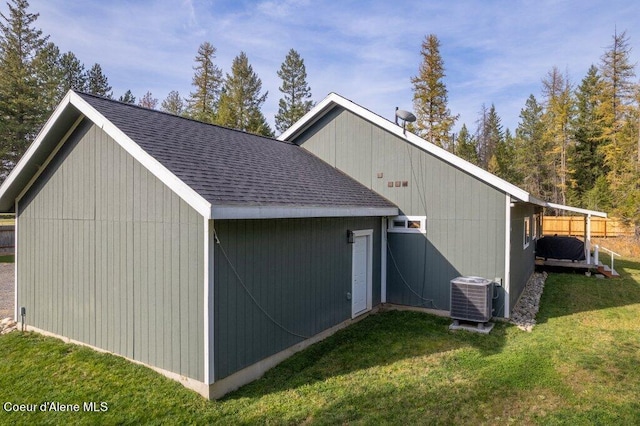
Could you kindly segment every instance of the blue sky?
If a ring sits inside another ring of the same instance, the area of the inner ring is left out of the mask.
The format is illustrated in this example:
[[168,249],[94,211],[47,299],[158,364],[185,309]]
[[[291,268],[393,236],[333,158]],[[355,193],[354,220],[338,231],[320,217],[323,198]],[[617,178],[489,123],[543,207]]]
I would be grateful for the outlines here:
[[[229,72],[233,58],[244,51],[269,94],[262,111],[272,125],[278,102],[280,81],[276,73],[290,48],[296,49],[304,59],[314,100],[318,102],[331,92],[336,92],[388,119],[393,119],[394,107],[412,110],[411,76],[417,75],[420,45],[426,34],[434,33],[440,38],[451,112],[461,114],[456,129],[463,123],[473,130],[482,104],[495,105],[505,127],[515,130],[521,109],[530,93],[539,98],[542,77],[554,66],[568,73],[574,85],[578,85],[591,64],[598,64],[615,31],[626,31],[630,38],[634,63],[640,56],[640,2],[615,0],[565,1],[532,0],[528,1],[467,0],[401,1],[317,1],[298,0],[268,1],[174,0],[30,0],[31,11],[41,13],[37,24],[63,52],[73,51],[88,69],[95,61],[101,64],[117,98],[129,88],[138,99],[148,90],[158,99],[163,100],[171,89],[186,97],[191,89],[192,69],[198,46],[207,40],[217,48],[217,64],[225,73]],[[6,12],[4,3],[0,10]]]

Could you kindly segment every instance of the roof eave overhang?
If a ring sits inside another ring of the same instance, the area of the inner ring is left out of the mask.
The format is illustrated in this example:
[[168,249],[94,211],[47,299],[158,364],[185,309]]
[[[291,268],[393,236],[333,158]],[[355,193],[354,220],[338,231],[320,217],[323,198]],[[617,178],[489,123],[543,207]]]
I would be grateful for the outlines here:
[[65,133],[80,116],[86,117],[103,130],[124,149],[193,208],[206,218],[210,218],[211,210],[211,204],[149,154],[74,91],[69,91],[45,124],[35,140],[0,187],[0,212],[12,212],[19,196],[25,192],[25,187],[33,183],[34,178],[45,168],[51,154],[59,144],[61,135]]
[[397,207],[358,207],[304,206],[214,206],[211,209],[211,218],[215,220],[230,219],[271,219],[294,218],[325,217],[376,217],[397,216],[399,212]]
[[555,203],[547,202],[546,207],[567,211],[583,214],[589,216],[603,217],[604,218],[608,217],[607,213],[598,211],[591,210],[570,206]]

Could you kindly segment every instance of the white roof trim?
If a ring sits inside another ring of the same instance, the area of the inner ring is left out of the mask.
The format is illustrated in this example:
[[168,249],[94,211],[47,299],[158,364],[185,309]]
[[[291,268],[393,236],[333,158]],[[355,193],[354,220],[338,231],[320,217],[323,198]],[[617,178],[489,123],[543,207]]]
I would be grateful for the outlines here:
[[211,204],[153,157],[144,150],[123,132],[78,95],[73,92],[69,93],[71,104],[80,110],[84,115],[101,128],[123,148],[146,168],[206,219],[210,219]]
[[320,217],[379,216],[394,216],[398,215],[398,211],[397,207],[379,208],[353,207],[302,207],[280,206],[252,206],[248,207],[240,206],[213,206],[211,210],[211,215],[214,220],[219,219],[265,219],[288,218]]
[[72,91],[69,91],[46,123],[41,131],[0,188],[0,196],[6,192],[9,187],[13,185],[28,163],[30,158],[38,151],[50,130],[70,104],[82,114],[103,130],[131,155],[193,208],[206,218],[210,219],[211,204],[145,151],[137,144],[77,94]]
[[[36,151],[40,148],[46,135],[51,129],[62,113],[70,103],[70,96],[72,92],[70,91],[63,99],[53,113],[46,122],[34,141],[28,148],[25,153],[20,159],[14,168],[7,177],[0,187],[0,197],[5,193],[8,188],[12,186],[16,179],[21,173],[28,163],[28,159],[33,156]],[[23,191],[18,192],[22,193]]]
[[568,211],[579,213],[587,215],[601,217],[606,218],[608,213],[603,212],[585,209],[564,205],[549,202],[546,203],[546,207],[558,209]]
[[493,186],[521,201],[528,202],[543,206],[547,204],[533,197],[529,193],[467,161],[429,142],[410,132],[403,133],[403,129],[399,126],[376,114],[335,93],[331,93],[285,132],[278,137],[279,140],[290,140],[308,128],[336,105],[344,108],[391,133],[401,138],[431,154]]

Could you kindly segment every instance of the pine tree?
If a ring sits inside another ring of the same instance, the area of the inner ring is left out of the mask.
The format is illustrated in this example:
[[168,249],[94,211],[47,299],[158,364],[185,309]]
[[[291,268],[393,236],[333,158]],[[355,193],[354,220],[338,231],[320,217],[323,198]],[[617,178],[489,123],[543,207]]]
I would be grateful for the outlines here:
[[161,110],[175,115],[182,115],[185,110],[184,102],[178,91],[170,91],[166,99],[162,101],[161,106]]
[[450,132],[458,117],[451,114],[447,106],[448,102],[448,92],[443,80],[445,76],[444,62],[440,54],[440,42],[435,34],[431,34],[426,37],[421,46],[421,52],[422,62],[419,67],[418,75],[410,79],[413,85],[413,102],[417,120],[414,127],[419,135],[428,141],[451,151],[453,148],[450,142]]
[[216,121],[216,116],[222,82],[222,72],[214,63],[216,49],[210,42],[204,42],[199,48],[195,60],[196,64],[193,68],[195,72],[193,78],[192,85],[196,91],[190,93],[190,97],[187,101],[187,112],[190,117],[197,120],[211,123]]
[[143,97],[140,100],[138,104],[139,106],[150,109],[155,109],[158,103],[158,99],[153,97],[152,93],[148,90]]
[[118,100],[121,102],[132,104],[134,104],[136,103],[136,99],[134,95],[132,94],[131,90],[127,90]]
[[603,131],[601,117],[599,113],[599,95],[602,88],[601,78],[596,67],[592,65],[576,90],[575,94],[576,104],[576,112],[571,126],[572,130],[572,137],[576,143],[569,150],[569,168],[572,180],[569,191],[569,204],[591,209],[597,209],[592,201],[594,199],[593,194],[585,198],[585,194],[595,187],[597,179],[606,175],[604,157],[600,151],[603,141]]
[[567,192],[569,171],[567,165],[567,154],[572,144],[570,136],[570,124],[573,119],[574,105],[571,86],[567,76],[561,74],[557,67],[553,67],[542,81],[543,85],[542,91],[545,99],[545,111],[543,118],[545,125],[545,137],[551,148],[547,154],[553,159],[554,166],[552,170],[553,190],[551,201],[565,205],[567,204]]
[[603,86],[600,108],[603,124],[603,140],[602,151],[605,155],[605,164],[608,169],[607,180],[612,191],[613,209],[624,221],[635,224],[636,235],[640,240],[640,162],[635,160],[640,158],[638,121],[640,117],[638,101],[636,97],[637,86],[634,82],[635,74],[635,67],[630,61],[631,50],[626,32],[619,34],[615,32],[612,44],[602,57],[600,69],[602,74]]
[[231,74],[226,75],[225,84],[220,99],[217,124],[265,136],[272,136],[272,132],[261,110],[261,106],[265,102],[268,92],[261,95],[262,83],[248,61],[247,55],[242,52],[233,60]]
[[484,104],[481,107],[480,116],[477,122],[476,139],[478,147],[479,165],[486,170],[490,170],[489,164],[493,156],[495,156],[497,147],[503,138],[502,127],[500,118],[497,113],[493,104],[488,110]]
[[44,47],[48,37],[42,35],[42,31],[35,28],[34,24],[39,15],[28,12],[29,4],[26,0],[11,0],[7,3],[9,10],[8,16],[0,12],[0,155],[3,160],[0,166],[0,178],[4,178],[24,152],[46,118],[48,103],[42,101],[40,82],[34,64],[35,59]]
[[495,170],[492,172],[501,178],[515,185],[521,185],[522,179],[520,171],[514,161],[516,154],[516,142],[509,129],[505,129],[504,136],[498,143],[493,158],[495,161],[494,166]]
[[630,52],[629,39],[625,31],[620,34],[615,33],[613,37],[613,41],[609,48],[602,57],[600,69],[604,83],[602,108],[602,112],[607,128],[605,134],[612,142],[615,146],[617,133],[620,131],[626,108],[633,101],[634,91],[634,85],[633,80],[635,76],[634,66],[630,61]]
[[60,62],[63,74],[63,83],[62,91],[65,93],[70,90],[79,91],[83,92],[87,90],[87,77],[84,66],[72,52],[67,52],[61,56]]
[[101,66],[96,62],[92,67],[87,74],[87,91],[91,94],[104,97],[111,98],[112,96],[112,87],[108,83],[108,78],[103,74]]
[[539,104],[534,96],[530,95],[520,113],[520,122],[516,130],[515,147],[515,162],[517,172],[521,176],[522,188],[531,193],[535,196],[544,199],[550,194],[552,185],[549,180],[551,164],[546,154],[549,148],[544,138],[543,107]]
[[295,49],[290,49],[277,74],[282,80],[282,84],[279,89],[284,95],[279,101],[279,109],[275,119],[275,127],[281,133],[285,131],[305,114],[313,107],[313,101],[310,100],[311,96],[311,91],[306,80],[307,75],[304,61]]
[[[476,139],[481,142],[484,149],[484,160],[486,164],[485,168],[490,172],[494,174],[498,174],[500,170],[500,165],[498,157],[498,146],[503,143],[504,135],[500,118],[497,113],[495,105],[491,104],[491,107],[487,113],[483,113],[479,122],[478,131],[476,135]],[[486,108],[483,104],[482,108],[485,110]]]
[[469,132],[465,124],[463,124],[461,129],[458,135],[455,146],[455,154],[460,157],[474,164],[478,165],[477,143],[474,137]]
[[40,89],[40,97],[43,107],[45,108],[44,117],[48,117],[65,95],[63,88],[63,72],[60,61],[61,57],[59,49],[54,43],[48,41],[36,56],[33,63],[38,85]]

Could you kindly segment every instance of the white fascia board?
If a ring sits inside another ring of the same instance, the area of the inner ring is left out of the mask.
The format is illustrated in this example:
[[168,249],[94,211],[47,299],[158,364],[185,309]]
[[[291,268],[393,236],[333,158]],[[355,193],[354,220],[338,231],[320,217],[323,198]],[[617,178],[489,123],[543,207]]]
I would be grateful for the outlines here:
[[608,216],[607,213],[603,212],[585,209],[564,205],[549,202],[546,203],[546,207],[552,208],[579,213],[587,215],[606,218]]
[[541,205],[545,204],[531,197],[529,193],[467,161],[429,142],[410,132],[405,133],[401,127],[355,103],[334,93],[330,93],[327,97],[306,114],[288,130],[278,137],[279,140],[289,140],[305,130],[319,119],[334,106],[340,106],[408,142],[491,185],[521,201],[530,202]]
[[20,159],[14,168],[5,180],[0,187],[0,199],[4,194],[13,185],[17,177],[21,174],[31,158],[34,154],[41,146],[46,136],[60,116],[69,104],[72,91],[68,92],[41,129],[33,143],[29,146],[24,155]]
[[316,105],[288,129],[277,138],[278,140],[287,141],[310,126],[323,116],[325,112],[331,109],[336,104],[340,105],[339,101],[344,98],[334,93],[331,93]]
[[74,92],[69,92],[70,102],[73,105],[84,115],[96,125],[102,129],[124,149],[161,181],[166,185],[206,219],[210,219],[211,208],[211,204],[164,166],[157,160],[145,151],[123,132]]
[[505,199],[505,230],[504,253],[504,259],[505,261],[504,268],[503,289],[505,294],[504,307],[504,314],[505,318],[510,318],[511,314],[510,298],[511,258],[511,198],[508,194]]
[[213,206],[211,209],[211,218],[216,219],[267,219],[290,218],[321,217],[348,217],[352,216],[363,217],[369,217],[394,216],[398,214],[397,207],[377,208],[349,207],[305,207],[283,206]]
[[203,305],[204,309],[203,315],[204,345],[204,382],[207,386],[213,382],[213,367],[210,362],[210,355],[213,351],[212,345],[213,339],[211,335],[211,331],[209,326],[211,317],[213,319],[213,307],[210,302],[213,295],[210,285],[210,277],[213,278],[211,257],[212,255],[209,250],[209,219],[203,219],[204,225],[203,252],[204,264],[203,295],[204,301]]

